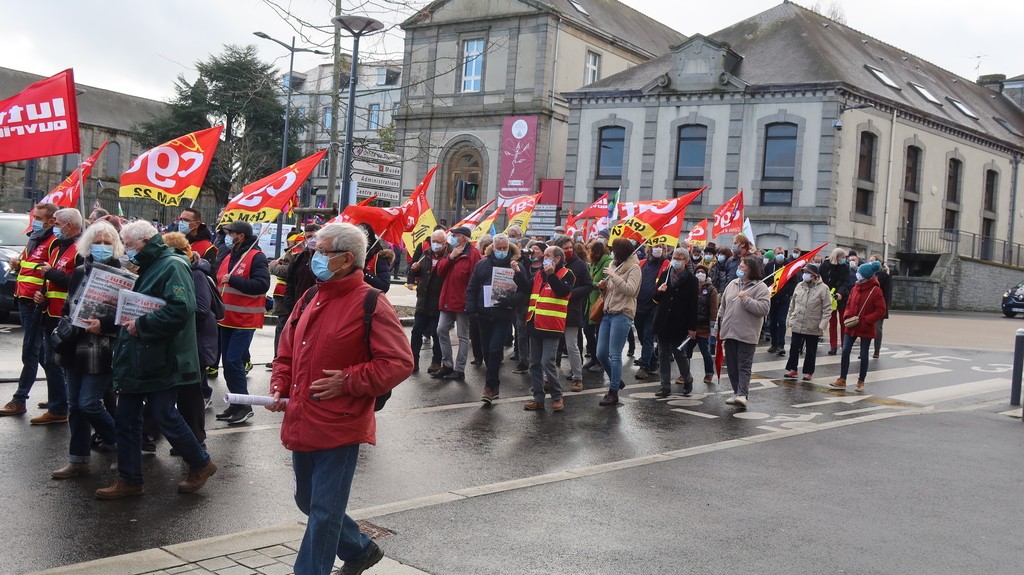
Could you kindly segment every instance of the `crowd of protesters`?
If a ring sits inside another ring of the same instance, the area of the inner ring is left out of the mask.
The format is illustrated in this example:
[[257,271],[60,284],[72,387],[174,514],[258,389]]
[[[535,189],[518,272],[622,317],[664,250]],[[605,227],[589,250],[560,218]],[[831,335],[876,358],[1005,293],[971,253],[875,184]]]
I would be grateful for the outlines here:
[[[407,284],[417,295],[410,341],[386,295],[404,257],[365,224],[310,224],[290,232],[284,254],[271,260],[262,252],[251,224],[238,220],[211,230],[198,211],[187,207],[163,234],[149,221],[129,221],[96,210],[85,219],[77,209],[37,204],[23,255],[13,263],[23,334],[22,371],[17,390],[0,415],[23,416],[39,364],[46,374],[47,398],[32,425],[67,423],[71,430],[66,464],[52,473],[54,480],[90,474],[91,451],[116,453],[116,481],[94,493],[101,500],[143,495],[142,455],[161,434],[188,466],[178,492],[198,491],[218,469],[205,446],[205,412],[213,406],[210,379],[222,373],[228,391],[239,398],[214,418],[240,426],[255,416],[248,396],[249,350],[255,331],[263,327],[270,292],[277,323],[268,410],[285,412],[281,441],[293,454],[297,505],[310,519],[295,565],[302,572],[326,572],[337,556],[353,574],[378,562],[383,554],[344,513],[360,444],[375,442],[374,414],[395,386],[420,369],[420,356],[429,354],[428,376],[443,381],[464,381],[467,363],[485,366],[481,400],[488,406],[500,398],[506,349],[511,348],[512,374],[528,374],[532,398],[522,405],[527,411],[565,410],[564,394],[584,391],[584,373],[605,373],[607,388],[597,404],[615,407],[628,380],[658,380],[658,398],[694,393],[695,376],[712,385],[717,361],[723,359],[732,393],[725,403],[746,410],[755,349],[765,340],[770,354],[788,355],[785,377],[812,382],[819,342],[828,331],[828,354],[841,353],[841,375],[830,387],[845,390],[853,345],[860,339],[860,366],[855,392],[863,392],[872,344],[877,358],[892,282],[878,255],[862,262],[856,253],[838,248],[826,258],[813,258],[784,285],[771,286],[775,272],[801,256],[800,248],[759,250],[741,233],[730,247],[649,245],[599,232],[587,241],[559,230],[548,238],[529,238],[517,227],[475,239],[470,227],[438,228],[408,257]],[[70,319],[94,270],[126,270],[136,275],[133,291],[161,303],[137,318],[117,322],[109,315],[72,325]],[[628,376],[622,352],[634,359]],[[561,373],[562,357],[568,358],[568,373]],[[331,494],[334,505],[317,505]]]

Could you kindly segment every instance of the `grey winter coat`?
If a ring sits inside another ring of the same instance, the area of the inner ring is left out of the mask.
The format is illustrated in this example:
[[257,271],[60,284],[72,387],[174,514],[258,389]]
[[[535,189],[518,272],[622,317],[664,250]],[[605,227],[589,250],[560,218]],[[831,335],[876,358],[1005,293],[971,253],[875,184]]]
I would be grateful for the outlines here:
[[[761,330],[764,318],[768,314],[770,307],[769,287],[762,281],[751,281],[736,279],[728,284],[721,298],[718,320],[719,339],[731,339],[750,344],[757,344]],[[745,290],[748,296],[743,299],[739,298],[738,293]]]
[[790,300],[790,306],[787,318],[787,327],[791,332],[800,334],[821,337],[828,325],[832,310],[831,305],[831,297],[828,286],[819,278],[809,285],[805,280],[798,283]]

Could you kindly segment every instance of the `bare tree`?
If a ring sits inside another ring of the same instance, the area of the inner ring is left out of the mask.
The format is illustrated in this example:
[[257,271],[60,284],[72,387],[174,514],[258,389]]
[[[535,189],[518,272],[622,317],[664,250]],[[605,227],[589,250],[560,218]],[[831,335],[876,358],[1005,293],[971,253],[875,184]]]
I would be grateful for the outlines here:
[[827,7],[824,7],[822,1],[818,0],[809,8],[814,12],[820,14],[840,24],[846,24],[847,20],[845,14],[842,4],[839,0],[832,0]]

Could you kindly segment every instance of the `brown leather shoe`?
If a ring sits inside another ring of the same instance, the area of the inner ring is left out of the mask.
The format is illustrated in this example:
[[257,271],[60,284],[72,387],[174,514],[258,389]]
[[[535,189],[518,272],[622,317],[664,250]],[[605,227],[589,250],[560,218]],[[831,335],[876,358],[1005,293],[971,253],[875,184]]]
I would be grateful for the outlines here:
[[52,472],[51,477],[56,480],[65,479],[85,475],[90,473],[90,465],[87,463],[69,463],[61,468]]
[[855,391],[858,392],[863,392],[865,383],[863,380],[858,380],[856,384]]
[[833,389],[846,390],[846,380],[843,378],[837,378],[836,382],[829,384],[829,387]]
[[189,493],[197,491],[204,486],[207,481],[217,470],[217,466],[211,459],[207,465],[201,469],[195,470],[190,470],[183,481],[178,484],[178,493]]
[[428,367],[427,372],[429,375],[433,375],[443,367],[440,363],[433,363]]
[[47,411],[43,415],[30,419],[30,424],[35,425],[46,425],[56,423],[65,423],[69,420],[67,415],[58,415]]
[[562,411],[564,408],[564,400],[561,398],[557,398],[559,399],[553,400],[552,407],[553,411]]
[[6,404],[3,408],[0,408],[0,416],[11,416],[22,415],[27,412],[26,408],[24,404],[11,401]]
[[574,380],[571,387],[571,391],[574,392],[582,392],[584,388],[582,380]]
[[134,485],[128,484],[121,478],[118,478],[112,485],[106,488],[97,489],[95,493],[95,498],[103,500],[110,500],[119,499],[127,497],[143,495],[145,493],[143,484]]
[[646,380],[650,375],[646,368],[642,367],[636,372],[635,377],[636,380]]
[[532,400],[524,404],[524,410],[531,411],[543,410],[543,403],[535,401],[536,400]]

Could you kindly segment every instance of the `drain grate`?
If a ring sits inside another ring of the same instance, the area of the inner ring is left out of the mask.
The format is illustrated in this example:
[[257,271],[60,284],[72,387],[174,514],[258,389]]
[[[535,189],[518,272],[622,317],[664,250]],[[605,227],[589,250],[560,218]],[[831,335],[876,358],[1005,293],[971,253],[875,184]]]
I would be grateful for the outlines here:
[[356,521],[359,526],[361,531],[374,540],[389,536],[393,534],[393,532],[385,528],[373,524],[365,520]]

